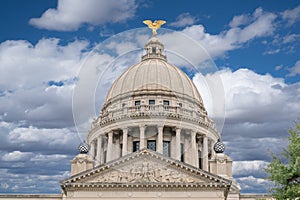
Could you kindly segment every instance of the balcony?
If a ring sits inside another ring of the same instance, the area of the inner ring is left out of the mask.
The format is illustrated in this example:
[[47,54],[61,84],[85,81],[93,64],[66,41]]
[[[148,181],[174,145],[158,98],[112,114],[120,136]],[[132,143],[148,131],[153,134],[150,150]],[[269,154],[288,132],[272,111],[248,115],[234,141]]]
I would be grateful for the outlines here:
[[160,105],[138,105],[136,106],[126,107],[119,109],[108,110],[101,115],[93,121],[92,128],[94,128],[108,124],[113,123],[117,121],[126,119],[149,118],[171,118],[179,120],[186,121],[196,124],[202,125],[216,130],[215,123],[203,114],[196,111],[183,108],[178,106]]

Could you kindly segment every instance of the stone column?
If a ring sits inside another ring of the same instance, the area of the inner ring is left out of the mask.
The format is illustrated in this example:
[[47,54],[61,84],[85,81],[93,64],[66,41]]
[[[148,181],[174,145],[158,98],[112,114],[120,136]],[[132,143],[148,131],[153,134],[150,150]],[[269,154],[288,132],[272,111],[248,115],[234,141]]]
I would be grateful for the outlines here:
[[102,147],[103,149],[102,144],[102,135],[100,135],[97,139],[97,150],[96,163],[97,165],[104,164],[101,162],[102,156],[103,158],[102,151]]
[[128,128],[126,127],[127,128],[123,128],[123,135],[122,150],[122,156],[125,156],[127,154],[128,150],[127,151],[128,137]]
[[95,159],[95,141],[93,141],[95,140],[91,141],[91,149],[90,150],[92,159]]
[[180,128],[176,128],[176,158],[174,158],[180,161],[181,159],[181,130]]
[[208,140],[207,136],[203,136],[202,155],[202,169],[206,171],[208,171]]
[[142,125],[138,128],[140,128],[140,149],[146,148],[145,137],[145,127],[146,126]]
[[191,163],[196,167],[198,167],[197,156],[198,158],[197,153],[198,155],[197,151],[196,136],[196,131],[192,130],[191,133],[191,142],[192,152],[192,156],[191,160],[192,159]]
[[113,144],[113,133],[112,131],[108,133],[108,137],[107,152],[107,162],[111,161],[112,159]]
[[113,143],[113,151],[112,158],[113,160],[119,158],[120,158],[121,152],[122,150],[120,148],[120,136],[119,132],[116,132],[113,134],[114,136],[113,140],[115,140],[115,143]]
[[191,142],[189,137],[185,134],[184,135],[183,139],[184,141],[184,150],[183,154],[184,158],[184,162],[188,164],[192,165],[192,159],[191,157],[193,156],[191,150],[191,145],[190,141]]
[[157,129],[158,129],[157,142],[157,152],[163,154],[163,126],[158,126]]

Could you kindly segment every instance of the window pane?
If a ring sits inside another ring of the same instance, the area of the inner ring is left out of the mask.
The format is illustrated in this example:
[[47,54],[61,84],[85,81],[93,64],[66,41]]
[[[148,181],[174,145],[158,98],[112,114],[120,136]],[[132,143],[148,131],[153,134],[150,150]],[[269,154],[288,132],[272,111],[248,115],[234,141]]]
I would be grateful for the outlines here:
[[168,100],[164,100],[163,103],[164,106],[169,106],[169,101]]
[[134,141],[133,144],[133,152],[135,152],[139,150],[140,148],[140,142],[138,141]]
[[120,157],[122,157],[122,154],[123,144],[120,144]]
[[181,162],[184,162],[184,144],[181,144]]
[[199,163],[199,168],[202,169],[202,155],[201,151],[198,151],[199,159],[198,157]]
[[149,100],[149,105],[155,105],[155,100]]
[[152,141],[148,141],[147,144],[147,148],[151,150],[156,151],[156,141],[154,140]]
[[135,101],[135,106],[140,106],[140,104],[141,102],[139,101]]
[[167,157],[170,157],[170,142],[168,141],[163,141],[163,155]]

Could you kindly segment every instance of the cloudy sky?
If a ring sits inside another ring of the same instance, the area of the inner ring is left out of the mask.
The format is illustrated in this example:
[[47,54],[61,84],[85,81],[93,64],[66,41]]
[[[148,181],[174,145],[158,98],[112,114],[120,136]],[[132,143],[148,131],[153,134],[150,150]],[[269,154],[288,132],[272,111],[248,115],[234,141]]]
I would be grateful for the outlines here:
[[[200,45],[206,59],[210,57],[216,67],[214,71],[206,72],[201,75],[195,72],[189,74],[197,86],[212,118],[221,117],[213,110],[219,105],[213,105],[202,87],[204,78],[208,86],[221,80],[225,101],[225,124],[220,128],[223,140],[227,147],[226,152],[235,162],[233,166],[234,176],[245,193],[266,193],[270,185],[265,179],[266,175],[263,170],[270,160],[269,151],[278,152],[287,143],[287,131],[300,114],[300,1],[282,0],[266,1],[257,0],[235,1],[219,1],[215,0],[203,1],[176,1],[90,0],[26,0],[2,0],[0,10],[0,112],[0,193],[60,193],[59,181],[68,176],[70,167],[69,162],[77,153],[77,147],[86,133],[86,126],[99,110],[107,90],[116,77],[140,58],[136,56],[148,37],[144,32],[145,27],[141,22],[146,19],[163,19],[168,22],[161,34],[166,50],[184,52],[197,69],[202,69],[198,61],[203,55],[186,43],[188,39],[181,40],[172,31],[178,33]],[[119,64],[107,66],[117,59]],[[174,59],[175,64],[182,65],[178,60]],[[127,53],[136,51],[135,55]]]

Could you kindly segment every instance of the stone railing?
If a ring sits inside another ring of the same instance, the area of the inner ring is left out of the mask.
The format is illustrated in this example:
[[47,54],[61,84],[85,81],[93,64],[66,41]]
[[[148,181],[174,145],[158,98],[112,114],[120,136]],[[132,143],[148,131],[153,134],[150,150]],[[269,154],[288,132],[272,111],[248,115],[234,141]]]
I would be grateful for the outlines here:
[[125,107],[120,109],[116,109],[103,113],[92,123],[92,129],[107,124],[113,123],[120,120],[130,119],[135,119],[139,117],[158,118],[173,118],[184,121],[188,121],[197,124],[205,126],[216,130],[215,123],[203,114],[196,111],[183,108],[178,106],[156,105],[138,105],[140,106]]

